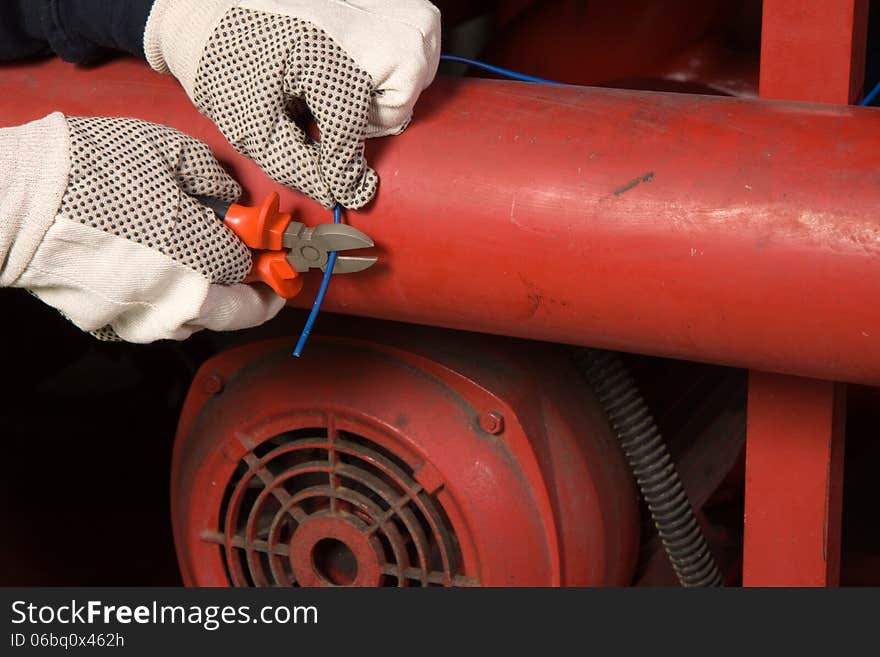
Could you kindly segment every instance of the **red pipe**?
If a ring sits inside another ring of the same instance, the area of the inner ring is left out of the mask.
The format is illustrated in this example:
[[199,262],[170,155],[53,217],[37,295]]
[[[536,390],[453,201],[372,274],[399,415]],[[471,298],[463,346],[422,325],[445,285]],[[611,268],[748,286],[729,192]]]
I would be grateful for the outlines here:
[[[574,87],[558,88],[486,80],[440,80],[422,97],[414,124],[401,136],[370,143],[369,155],[382,180],[377,200],[364,212],[349,213],[350,222],[369,233],[380,247],[380,264],[363,274],[335,279],[325,308],[344,313],[610,348],[823,378],[880,385],[880,153],[876,147],[880,113],[871,109]],[[209,141],[256,198],[275,188],[256,167],[235,154],[170,79],[157,76],[137,62],[120,61],[90,71],[52,62],[0,69],[0,118],[8,126],[60,109],[68,113],[130,115],[170,124]],[[327,211],[288,190],[282,201],[311,222],[330,220]],[[308,305],[318,280],[312,279],[297,305]]]

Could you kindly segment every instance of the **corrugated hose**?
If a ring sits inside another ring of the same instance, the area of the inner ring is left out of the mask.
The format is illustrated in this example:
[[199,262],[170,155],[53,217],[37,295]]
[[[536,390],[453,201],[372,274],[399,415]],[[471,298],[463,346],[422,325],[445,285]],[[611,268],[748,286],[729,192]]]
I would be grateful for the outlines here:
[[674,463],[651,413],[635,383],[618,354],[604,350],[584,349],[576,352],[576,359],[587,381],[594,390],[629,465],[650,512],[661,541],[680,583],[686,587],[713,587],[722,585],[722,577],[700,527]]

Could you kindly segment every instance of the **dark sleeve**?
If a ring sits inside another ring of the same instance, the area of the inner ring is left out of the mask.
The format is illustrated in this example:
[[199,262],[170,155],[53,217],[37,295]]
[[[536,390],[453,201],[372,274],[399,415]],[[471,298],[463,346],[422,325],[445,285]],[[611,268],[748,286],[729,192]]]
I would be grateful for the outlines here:
[[54,53],[69,62],[84,63],[96,61],[112,51],[127,52],[143,58],[143,32],[154,0],[0,0],[0,59],[9,60]]

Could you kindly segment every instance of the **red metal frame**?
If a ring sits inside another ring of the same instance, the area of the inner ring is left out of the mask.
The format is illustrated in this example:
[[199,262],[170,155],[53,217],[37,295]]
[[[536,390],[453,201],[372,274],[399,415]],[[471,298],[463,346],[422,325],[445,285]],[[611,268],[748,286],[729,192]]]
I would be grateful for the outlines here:
[[[839,584],[846,386],[826,381],[813,381],[752,371],[750,378],[748,418],[743,585],[784,585],[831,586]],[[868,12],[868,0],[839,0],[835,2],[792,0],[764,0],[760,96],[845,104],[857,101],[862,91]]]
[[832,586],[839,584],[844,430],[846,399],[845,384],[752,372],[750,378],[748,412],[743,585]]
[[861,96],[864,76],[869,0],[764,0],[760,81],[760,96],[764,98],[848,104],[858,102]]

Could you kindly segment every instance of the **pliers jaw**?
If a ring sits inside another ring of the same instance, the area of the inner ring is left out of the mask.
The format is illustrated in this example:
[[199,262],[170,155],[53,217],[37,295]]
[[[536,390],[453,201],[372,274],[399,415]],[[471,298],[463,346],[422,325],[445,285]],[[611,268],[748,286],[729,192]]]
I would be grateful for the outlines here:
[[[323,223],[310,228],[299,222],[292,222],[290,214],[279,212],[279,194],[272,192],[258,207],[224,203],[215,199],[199,198],[202,203],[213,210],[224,222],[253,252],[253,267],[245,282],[263,281],[284,298],[292,298],[302,289],[302,279],[297,275],[313,268],[326,270],[330,253],[373,247],[375,242],[360,230],[344,224]],[[374,256],[359,256],[337,255],[333,273],[346,274],[362,271],[373,265],[378,259]]]
[[[349,225],[332,223],[323,223],[310,228],[299,222],[291,222],[285,231],[282,243],[283,247],[289,249],[287,259],[297,272],[305,272],[312,268],[326,270],[330,252],[339,252],[374,247],[374,241],[361,231]],[[338,255],[333,273],[346,274],[362,271],[373,265],[378,259],[374,256],[360,256]]]

